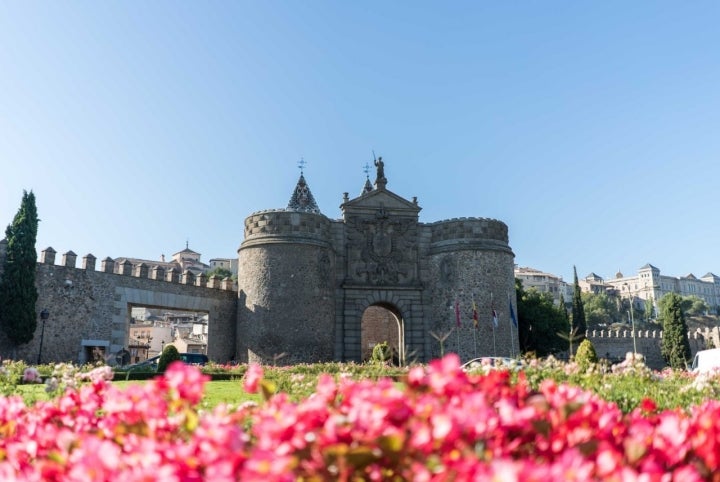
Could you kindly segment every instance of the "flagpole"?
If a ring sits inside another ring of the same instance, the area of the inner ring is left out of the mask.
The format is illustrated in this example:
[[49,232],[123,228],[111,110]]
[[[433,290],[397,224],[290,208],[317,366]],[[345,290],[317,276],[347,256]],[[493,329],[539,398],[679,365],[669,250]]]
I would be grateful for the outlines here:
[[475,293],[471,292],[473,312],[473,340],[474,358],[477,358],[477,340],[478,320],[477,307],[474,298],[474,294]]
[[477,358],[477,328],[473,328],[473,337],[474,341],[473,345],[474,349],[474,358]]
[[460,329],[458,328],[456,329],[457,337],[457,353],[461,358],[460,345]]
[[491,293],[491,308],[493,316],[492,324],[493,334],[493,349],[494,357],[497,357],[496,342],[496,335],[495,331],[496,325],[495,320],[495,315],[493,299],[493,293]]
[[[510,326],[511,344],[511,357],[513,358],[515,357],[514,350],[514,339],[513,326],[512,328],[513,323],[509,311],[508,316],[508,322]],[[511,305],[511,301],[509,293],[508,295],[508,301],[510,307]]]
[[455,317],[456,321],[457,341],[457,355],[462,357],[460,343],[460,330],[461,326],[459,306],[459,299],[457,293],[455,295]]
[[[509,313],[511,324],[511,337],[513,336],[512,333],[512,325],[515,325],[515,328],[517,328],[518,334],[518,347],[520,350],[519,343],[519,331],[518,320],[515,314],[511,300],[509,294],[508,295],[508,305]],[[518,353],[518,357],[520,355],[519,351]],[[512,339],[513,343],[514,345],[514,339],[513,341]]]

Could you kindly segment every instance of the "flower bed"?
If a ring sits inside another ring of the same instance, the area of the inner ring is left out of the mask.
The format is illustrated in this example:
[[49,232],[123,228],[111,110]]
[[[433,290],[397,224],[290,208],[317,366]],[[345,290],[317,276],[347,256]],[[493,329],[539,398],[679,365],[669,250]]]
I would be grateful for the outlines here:
[[720,403],[712,400],[690,408],[659,411],[652,400],[644,400],[638,408],[627,414],[595,393],[547,379],[533,389],[524,372],[491,371],[486,374],[469,374],[461,371],[457,357],[450,355],[427,366],[411,368],[402,384],[386,379],[375,381],[321,375],[314,395],[294,403],[283,393],[277,393],[257,365],[249,367],[245,376],[245,389],[264,392],[266,400],[262,405],[248,404],[234,410],[222,405],[207,413],[197,409],[207,377],[194,367],[176,363],[161,378],[120,390],[107,381],[108,370],[88,373],[86,385],[70,389],[50,401],[27,406],[17,397],[0,398],[0,480],[216,480],[422,480],[543,480],[720,480],[720,409]]

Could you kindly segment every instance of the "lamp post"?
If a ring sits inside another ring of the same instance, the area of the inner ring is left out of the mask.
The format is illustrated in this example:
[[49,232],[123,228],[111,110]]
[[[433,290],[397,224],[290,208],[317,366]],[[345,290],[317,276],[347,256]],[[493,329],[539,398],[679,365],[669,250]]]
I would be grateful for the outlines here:
[[42,350],[44,335],[45,324],[49,316],[49,312],[47,309],[43,309],[40,314],[40,317],[42,321],[41,333],[40,340],[39,351],[37,361],[38,366],[41,362]]
[[623,284],[628,288],[628,293],[630,304],[630,309],[628,313],[630,318],[632,330],[633,348],[634,360],[637,354],[636,338],[633,309],[633,297],[630,293],[630,287],[627,283]]

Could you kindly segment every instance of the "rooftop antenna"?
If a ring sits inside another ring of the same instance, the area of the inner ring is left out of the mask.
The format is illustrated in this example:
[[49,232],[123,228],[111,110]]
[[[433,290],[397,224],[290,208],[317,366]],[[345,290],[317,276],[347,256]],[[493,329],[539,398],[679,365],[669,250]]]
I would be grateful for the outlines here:
[[189,249],[189,239],[186,239],[186,249]]
[[305,174],[304,173],[304,168],[306,164],[306,162],[302,156],[301,159],[298,163],[298,167],[299,167],[301,171],[301,175]]

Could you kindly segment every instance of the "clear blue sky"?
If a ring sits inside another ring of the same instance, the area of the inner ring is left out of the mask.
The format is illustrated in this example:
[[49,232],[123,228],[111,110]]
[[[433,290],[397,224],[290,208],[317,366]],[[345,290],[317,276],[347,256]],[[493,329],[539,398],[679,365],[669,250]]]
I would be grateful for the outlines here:
[[385,159],[388,189],[408,199],[417,195],[423,223],[464,216],[491,217],[506,222],[517,263],[571,278],[574,264],[580,275],[632,273],[648,261],[670,275],[720,273],[718,208],[720,169],[720,6],[717,2],[609,1],[585,2],[236,1],[58,2],[7,2],[0,5],[0,226],[9,225],[19,206],[23,189],[35,191],[41,221],[37,247],[101,258],[127,256],[154,259],[183,249],[186,241],[207,259],[234,256],[243,236],[243,219],[256,210],[285,207],[298,177],[297,161],[306,159],[305,176],[324,215],[339,219],[343,192],[358,195],[365,181],[363,167],[374,151]]

